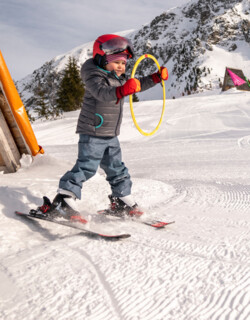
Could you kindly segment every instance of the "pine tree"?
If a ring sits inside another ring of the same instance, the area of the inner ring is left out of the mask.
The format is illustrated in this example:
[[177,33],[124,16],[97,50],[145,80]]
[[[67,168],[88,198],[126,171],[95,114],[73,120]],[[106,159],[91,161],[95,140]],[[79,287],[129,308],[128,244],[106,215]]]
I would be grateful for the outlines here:
[[55,92],[58,87],[58,83],[60,78],[60,73],[53,70],[52,63],[46,63],[46,70],[42,74],[38,72],[34,75],[34,80],[30,88],[33,94],[29,98],[24,101],[27,110],[34,110],[39,118],[54,119],[60,115],[60,111],[57,107],[55,101]]
[[46,98],[46,94],[41,85],[40,86],[38,85],[35,89],[34,91],[35,95],[35,100],[34,102],[35,104],[34,110],[37,114],[39,119],[40,118],[44,118],[47,120],[59,116],[59,111],[51,106],[49,102]]
[[132,100],[134,102],[139,102],[139,98],[138,97],[134,92]]
[[[30,122],[31,122],[35,121],[35,118],[31,115],[30,110],[30,108],[29,107],[25,105],[25,109]],[[18,87],[18,86],[17,82],[14,81],[15,86],[17,90],[21,100],[24,101],[23,96]],[[0,92],[1,94],[1,90],[0,88]]]
[[[45,83],[41,81],[40,75],[38,73],[36,81],[37,79],[36,84],[33,89],[33,94],[26,102],[27,106],[32,106],[32,108],[36,113],[39,119],[40,118],[45,118],[46,120],[50,119],[54,119],[60,115],[60,110],[58,110],[57,106],[53,102],[53,98],[51,94],[51,88],[47,88],[50,84],[53,85],[48,80],[47,78]],[[55,85],[54,83],[53,86]]]
[[57,98],[56,100],[57,108],[63,112],[67,111],[71,111],[79,109],[81,107],[82,101],[84,94],[84,86],[81,79],[79,69],[76,62],[75,58],[70,57],[67,65],[63,72],[63,76],[58,88],[57,93]]

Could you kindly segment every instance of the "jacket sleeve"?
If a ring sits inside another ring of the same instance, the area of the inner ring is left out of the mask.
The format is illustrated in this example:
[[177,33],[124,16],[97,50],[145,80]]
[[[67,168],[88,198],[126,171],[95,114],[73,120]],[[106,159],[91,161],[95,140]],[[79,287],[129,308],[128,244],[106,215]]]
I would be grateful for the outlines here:
[[117,100],[116,91],[116,87],[112,86],[109,85],[105,76],[106,75],[102,75],[98,70],[96,72],[86,73],[82,72],[82,78],[85,85],[85,89],[89,91],[92,96],[96,99],[102,101],[115,101]]
[[[140,81],[141,85],[141,92],[144,91],[145,91],[155,86],[156,85],[153,80],[151,76],[152,75],[147,75],[149,76],[139,77],[140,78],[135,77]],[[126,76],[126,80],[128,80],[131,78],[128,76]]]
[[140,79],[141,85],[141,91],[144,91],[149,89],[155,86],[156,85],[153,80],[151,76],[152,75],[148,75],[148,76],[138,78],[139,81]]

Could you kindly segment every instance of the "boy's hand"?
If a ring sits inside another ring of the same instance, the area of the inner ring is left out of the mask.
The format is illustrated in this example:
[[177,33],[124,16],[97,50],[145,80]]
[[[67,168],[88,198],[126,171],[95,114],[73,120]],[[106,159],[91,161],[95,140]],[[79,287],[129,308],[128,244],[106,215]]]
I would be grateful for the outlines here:
[[152,74],[151,76],[155,84],[156,83],[160,83],[162,79],[163,80],[166,81],[168,78],[168,71],[166,67],[161,66],[161,70],[156,73]]
[[116,90],[117,102],[118,104],[119,100],[125,96],[133,94],[137,92],[141,91],[141,85],[139,80],[135,78],[131,78],[133,79],[130,79],[122,86],[117,87]]

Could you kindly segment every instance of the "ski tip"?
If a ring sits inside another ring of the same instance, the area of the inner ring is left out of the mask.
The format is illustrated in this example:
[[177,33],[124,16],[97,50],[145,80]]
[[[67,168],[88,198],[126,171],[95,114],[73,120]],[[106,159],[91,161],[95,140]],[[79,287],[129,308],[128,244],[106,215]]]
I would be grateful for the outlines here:
[[22,212],[18,211],[14,211],[15,214],[18,215],[24,215]]
[[169,223],[162,222],[159,222],[151,224],[152,227],[159,228],[163,228]]
[[105,239],[108,240],[116,240],[125,239],[131,237],[131,235],[130,234],[126,234],[112,235],[99,234],[100,237]]
[[122,234],[121,237],[123,239],[130,238],[131,236],[131,234]]
[[154,222],[146,223],[147,224],[153,227],[158,228],[163,228],[168,225],[171,224],[175,223],[175,221],[168,222],[158,221],[152,221]]

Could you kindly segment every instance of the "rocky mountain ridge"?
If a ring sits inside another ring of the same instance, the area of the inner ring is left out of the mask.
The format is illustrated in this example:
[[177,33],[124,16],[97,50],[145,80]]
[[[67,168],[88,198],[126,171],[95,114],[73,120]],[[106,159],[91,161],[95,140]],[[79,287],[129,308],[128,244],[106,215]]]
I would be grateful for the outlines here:
[[[151,23],[146,25],[141,29],[131,34],[130,37],[133,42],[138,56],[146,52],[152,53],[161,63],[168,66],[171,77],[171,88],[168,88],[169,93],[177,96],[191,92],[219,87],[219,78],[223,77],[226,64],[223,65],[224,60],[220,62],[223,66],[222,70],[214,70],[213,63],[209,62],[207,57],[212,57],[212,60],[217,60],[217,51],[220,51],[219,59],[224,50],[225,56],[231,53],[231,56],[229,60],[233,60],[234,53],[240,52],[245,48],[244,53],[247,57],[249,68],[250,52],[250,1],[238,1],[232,0],[226,1],[208,0],[210,1],[198,0],[194,0],[182,7],[170,10],[155,18]],[[150,67],[145,61],[145,65],[141,64],[140,73],[143,74],[153,71],[154,66]],[[241,61],[238,61],[235,54],[235,67],[242,68]]]
[[[127,71],[130,73],[135,62],[142,54],[149,53],[155,56],[160,64],[168,67],[170,76],[166,86],[168,98],[177,97],[188,94],[218,88],[223,78],[226,66],[241,68],[250,78],[250,2],[246,0],[191,0],[188,4],[164,12],[138,30],[119,33],[130,38],[134,44],[136,55],[135,59],[128,62]],[[45,86],[50,78],[49,89],[53,92],[60,78],[60,73],[66,65],[69,56],[74,56],[77,60],[80,67],[92,54],[93,41],[73,49],[67,53],[57,57],[48,62],[28,76],[18,82],[18,87],[25,99],[29,98],[38,82]],[[136,75],[145,75],[156,71],[156,66],[152,60],[146,59],[140,63]],[[160,99],[159,94],[160,88],[144,96],[146,100]],[[54,86],[51,85],[51,79],[54,79]]]

